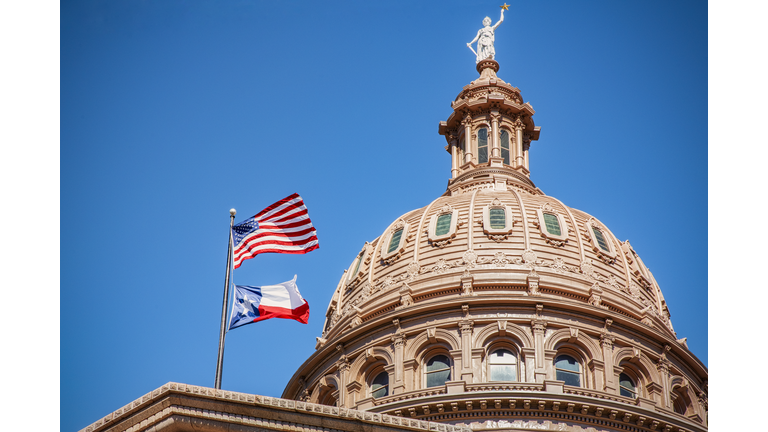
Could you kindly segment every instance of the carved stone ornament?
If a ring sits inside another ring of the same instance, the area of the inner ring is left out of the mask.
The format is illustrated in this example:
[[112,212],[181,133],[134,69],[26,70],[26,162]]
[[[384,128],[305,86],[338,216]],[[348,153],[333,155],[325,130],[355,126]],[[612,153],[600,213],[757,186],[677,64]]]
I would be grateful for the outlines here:
[[[597,254],[600,259],[607,264],[613,264],[616,262],[618,255],[615,250],[612,239],[608,234],[607,229],[602,226],[593,216],[586,224],[585,229],[587,232],[583,234],[585,238],[592,246],[593,251]],[[592,228],[599,230],[603,234],[606,243],[611,251],[607,252],[600,248]]]
[[420,266],[417,261],[413,261],[408,265],[407,270],[407,272],[409,281],[412,281],[419,274],[420,268],[421,270]]
[[503,252],[496,252],[491,262],[491,263],[497,266],[498,267],[504,267],[511,262],[507,257],[505,253]]
[[476,265],[478,257],[477,253],[472,250],[467,250],[464,254],[462,258],[466,268],[474,268]]

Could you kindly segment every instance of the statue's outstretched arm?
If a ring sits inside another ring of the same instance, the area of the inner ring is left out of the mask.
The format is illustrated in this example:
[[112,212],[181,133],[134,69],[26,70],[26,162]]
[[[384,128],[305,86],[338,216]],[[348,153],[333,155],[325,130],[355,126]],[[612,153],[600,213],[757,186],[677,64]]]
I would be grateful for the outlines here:
[[482,31],[482,29],[480,30],[478,30],[478,32],[474,39],[468,43],[467,44],[468,46],[475,42],[479,39],[479,37]]
[[494,30],[503,22],[504,18],[504,9],[501,10],[501,15],[500,20],[491,28]]

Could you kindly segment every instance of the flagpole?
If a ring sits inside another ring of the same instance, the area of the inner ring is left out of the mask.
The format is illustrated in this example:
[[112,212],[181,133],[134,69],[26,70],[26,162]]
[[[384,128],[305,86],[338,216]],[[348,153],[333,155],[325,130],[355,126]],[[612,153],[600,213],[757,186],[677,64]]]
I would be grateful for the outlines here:
[[230,282],[230,274],[231,270],[233,249],[232,232],[236,211],[234,208],[230,210],[230,223],[228,247],[225,283],[222,310],[220,333],[217,366],[215,380],[215,389],[221,389],[224,347],[226,324],[227,309],[229,300]]

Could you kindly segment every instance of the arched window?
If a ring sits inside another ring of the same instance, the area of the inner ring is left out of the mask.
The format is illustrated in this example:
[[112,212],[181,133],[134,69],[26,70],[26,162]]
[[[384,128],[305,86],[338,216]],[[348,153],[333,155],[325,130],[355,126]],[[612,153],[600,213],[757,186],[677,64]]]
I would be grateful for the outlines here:
[[386,372],[381,372],[371,381],[371,397],[378,398],[386,396],[389,394],[389,374]]
[[480,128],[478,131],[478,163],[488,163],[488,132],[486,128]]
[[504,164],[510,165],[510,135],[508,131],[502,129],[500,138],[501,144],[500,142],[501,150],[501,155],[504,160]]
[[673,406],[674,412],[675,412],[681,415],[685,415],[687,410],[687,409],[684,398],[679,395],[680,394],[673,393]]
[[441,386],[451,379],[451,368],[450,359],[444,355],[436,355],[427,362],[425,374],[426,378],[426,387],[432,387]]
[[488,371],[489,381],[517,381],[517,358],[512,352],[506,349],[499,349],[491,353],[488,359]]
[[637,396],[636,386],[633,379],[625,373],[621,373],[619,378],[620,390],[620,395],[632,398],[636,398]]
[[581,376],[579,363],[573,358],[567,355],[560,355],[555,360],[556,379],[563,381],[568,385],[579,387],[581,386]]

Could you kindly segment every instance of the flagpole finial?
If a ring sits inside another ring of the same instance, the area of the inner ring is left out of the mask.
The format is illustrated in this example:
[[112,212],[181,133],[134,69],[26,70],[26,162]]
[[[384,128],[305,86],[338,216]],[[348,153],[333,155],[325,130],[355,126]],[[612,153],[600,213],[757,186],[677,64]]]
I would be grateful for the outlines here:
[[236,209],[232,208],[229,212],[231,216],[235,216],[236,214]]

